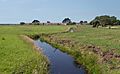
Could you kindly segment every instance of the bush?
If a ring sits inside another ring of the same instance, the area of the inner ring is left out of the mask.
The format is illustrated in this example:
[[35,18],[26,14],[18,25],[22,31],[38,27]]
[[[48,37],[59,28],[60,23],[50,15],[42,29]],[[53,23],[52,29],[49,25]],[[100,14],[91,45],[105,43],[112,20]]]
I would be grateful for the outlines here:
[[20,25],[24,25],[26,23],[24,22],[20,22]]

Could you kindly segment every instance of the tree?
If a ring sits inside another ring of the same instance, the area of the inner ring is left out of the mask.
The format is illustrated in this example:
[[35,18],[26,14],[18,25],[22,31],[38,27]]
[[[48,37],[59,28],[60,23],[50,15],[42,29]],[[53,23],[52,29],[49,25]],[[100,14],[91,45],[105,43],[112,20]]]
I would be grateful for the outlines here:
[[24,25],[26,23],[24,22],[20,22],[20,25]]
[[113,24],[116,25],[120,25],[120,20],[115,20],[117,21]]
[[40,21],[38,20],[34,20],[33,19],[32,24],[39,25],[40,23]]
[[71,19],[67,18],[66,18],[61,22],[67,24],[69,23],[72,23]]
[[89,23],[92,25],[95,25],[95,22],[98,21],[99,22],[99,26],[100,25],[103,27],[110,25],[112,25],[110,26],[116,25],[114,24],[118,22],[116,17],[114,16],[102,15],[104,16],[98,16],[93,20]]
[[98,28],[100,25],[100,24],[99,20],[94,20],[93,22],[92,20],[93,28],[96,27]]
[[50,23],[50,21],[47,21],[47,23]]
[[87,24],[89,22],[85,21],[83,23]]
[[80,23],[82,26],[84,22],[82,21],[80,21]]
[[112,16],[111,19],[111,24],[113,25],[117,22],[117,18],[114,16]]

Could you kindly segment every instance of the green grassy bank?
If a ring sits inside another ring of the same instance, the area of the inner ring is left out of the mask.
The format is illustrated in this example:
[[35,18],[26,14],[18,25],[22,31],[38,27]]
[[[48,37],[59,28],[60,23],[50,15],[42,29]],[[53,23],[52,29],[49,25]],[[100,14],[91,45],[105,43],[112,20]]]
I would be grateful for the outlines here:
[[118,27],[113,29],[103,28],[93,28],[90,26],[80,26],[77,28],[78,30],[77,32],[69,33],[71,32],[66,33],[46,35],[41,36],[44,40],[50,43],[54,46],[59,48],[63,51],[68,53],[69,54],[70,54],[75,58],[77,63],[80,64],[84,65],[88,70],[89,73],[94,74],[119,74],[120,72],[120,40],[120,26],[116,26]]
[[8,26],[0,26],[0,74],[37,74],[35,73],[40,74],[47,74],[48,72],[48,61],[47,59],[42,53],[35,51],[30,43],[28,43],[21,38],[20,35],[31,35],[45,33],[45,34],[52,33],[60,32],[64,31],[69,27],[67,26],[27,26],[29,25],[25,26],[10,26],[6,25]]

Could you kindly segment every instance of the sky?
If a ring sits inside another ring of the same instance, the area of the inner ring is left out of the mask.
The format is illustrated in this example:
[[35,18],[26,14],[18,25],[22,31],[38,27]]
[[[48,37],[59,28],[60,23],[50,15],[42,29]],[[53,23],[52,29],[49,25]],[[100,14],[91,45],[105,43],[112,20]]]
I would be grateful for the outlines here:
[[73,21],[78,22],[82,20],[89,21],[90,21],[96,17],[96,16],[105,15],[109,15],[118,17],[119,20],[120,18],[120,0],[0,0],[0,23],[12,23],[27,22],[32,22],[34,20],[40,20],[42,22],[50,21],[53,22],[60,22],[65,18],[69,18]]

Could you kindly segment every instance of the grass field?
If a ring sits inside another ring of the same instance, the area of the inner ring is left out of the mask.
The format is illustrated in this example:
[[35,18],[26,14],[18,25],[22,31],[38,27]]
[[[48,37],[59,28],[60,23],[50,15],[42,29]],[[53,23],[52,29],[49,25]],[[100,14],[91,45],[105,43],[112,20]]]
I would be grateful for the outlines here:
[[117,57],[116,59],[115,55],[119,55],[120,56],[120,26],[116,26],[118,27],[113,29],[104,28],[100,27],[101,28],[92,28],[92,26],[80,26],[76,29],[78,29],[78,32],[68,33],[55,34],[47,36],[43,36],[43,39],[50,43],[59,48],[61,48],[61,50],[70,54],[76,59],[76,62],[82,64],[88,69],[89,73],[94,74],[120,74],[120,57],[119,58]]
[[[73,33],[69,33],[58,35],[58,38],[60,35],[60,38],[68,38],[75,41],[79,41],[81,45],[82,44],[86,44],[87,45],[88,44],[89,46],[89,44],[102,47],[104,51],[108,50],[113,49],[120,49],[120,27],[116,29],[112,29],[100,28],[96,29],[98,28],[91,28],[91,26],[83,26],[79,27],[80,32]],[[120,55],[120,51],[118,50],[118,51]]]
[[39,74],[46,74],[48,73],[47,66],[48,64],[47,59],[43,54],[38,52],[34,50],[33,49],[30,43],[28,43],[21,38],[20,35],[31,35],[44,33],[49,34],[47,33],[52,33],[64,31],[68,28],[68,26],[64,27],[66,26],[16,26],[12,25],[14,26],[10,26],[6,25],[8,26],[0,26],[0,74],[24,74],[22,73],[27,74],[36,74],[36,71]]
[[[44,40],[52,44],[56,47],[60,48],[62,51],[66,52],[71,55],[76,59],[76,63],[81,64],[82,64],[87,68],[89,73],[94,74],[119,74],[120,72],[120,58],[117,58],[113,55],[120,55],[120,26],[116,26],[118,27],[113,29],[104,28],[100,27],[101,28],[93,28],[90,26],[81,26],[77,27],[77,32],[69,33],[71,32],[65,33],[61,33],[57,34],[55,33],[67,31],[69,27],[74,27],[72,26],[16,26],[12,25],[14,26],[0,26],[0,74],[18,74],[22,73],[27,74],[33,74],[37,72],[40,74],[47,74],[48,72],[48,61],[46,57],[41,53],[34,50],[31,44],[24,41],[20,35],[34,35],[49,34],[47,35],[43,35]],[[111,53],[114,53],[112,56]],[[101,53],[102,51],[102,55]]]

